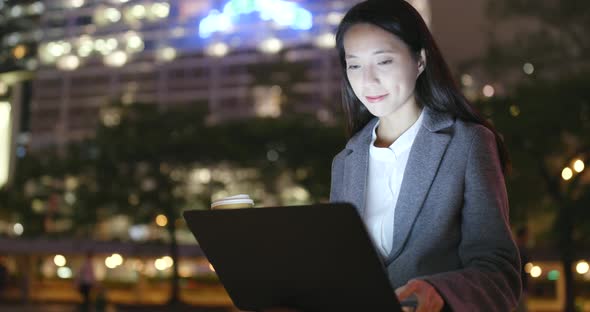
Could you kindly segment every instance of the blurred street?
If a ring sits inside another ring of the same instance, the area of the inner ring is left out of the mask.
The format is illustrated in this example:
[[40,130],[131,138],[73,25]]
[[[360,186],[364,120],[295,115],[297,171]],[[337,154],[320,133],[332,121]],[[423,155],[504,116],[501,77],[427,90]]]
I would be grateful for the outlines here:
[[20,312],[31,312],[35,311],[46,312],[64,312],[77,311],[77,306],[73,304],[28,304],[6,303],[0,303],[0,311],[13,312],[11,311]]
[[[33,303],[29,304],[7,303],[0,303],[0,311],[7,312],[76,312],[80,311],[79,305],[68,303]],[[192,306],[176,307],[149,305],[123,306],[109,305],[105,310],[105,312],[116,312],[151,311],[155,312],[162,311],[179,311],[210,312],[222,312],[239,311],[233,308],[207,307]],[[89,312],[98,311],[96,310],[90,310]]]
[[[184,211],[210,209],[213,202],[236,194],[247,195],[256,207],[296,206],[328,202],[333,196],[333,160],[347,145],[348,138],[370,119],[348,77],[349,67],[343,42],[337,42],[338,28],[348,11],[362,0],[57,0],[0,0],[0,311],[88,311],[79,305],[91,299],[91,311],[237,311],[183,216]],[[509,226],[520,254],[523,297],[518,312],[590,312],[590,103],[590,37],[584,33],[589,23],[590,1],[435,0],[406,0],[425,23],[419,29],[437,42],[431,53],[426,42],[408,46],[427,55],[426,74],[418,74],[412,95],[419,106],[439,109],[459,120],[493,129],[504,173]],[[456,160],[447,171],[441,163],[433,173],[461,176],[456,170],[471,167]],[[478,233],[487,240],[495,235],[486,219]],[[418,187],[431,195],[447,195],[446,189],[434,193],[426,181]],[[403,170],[395,185],[411,175],[422,181],[422,175]],[[367,90],[388,89],[389,76]],[[401,34],[389,31],[397,41],[408,43]],[[235,258],[249,257],[246,245]],[[469,220],[457,212],[456,224]],[[447,185],[470,190],[468,183]],[[180,306],[165,305],[169,302],[182,302]],[[260,273],[245,265],[242,270]],[[466,106],[455,113],[452,106]]]
[[[169,298],[169,285],[143,286],[139,294],[136,288],[111,288],[106,291],[106,312],[123,311],[236,311],[230,299],[222,286],[218,284],[197,284],[181,290],[180,296],[182,301],[182,305],[172,307],[164,305]],[[31,284],[30,299],[28,303],[22,303],[21,298],[21,289],[13,287],[7,289],[4,296],[5,300],[0,302],[0,311],[65,311],[79,311],[80,296],[70,282],[57,280],[53,281],[36,282]],[[100,311],[93,308],[89,311]]]

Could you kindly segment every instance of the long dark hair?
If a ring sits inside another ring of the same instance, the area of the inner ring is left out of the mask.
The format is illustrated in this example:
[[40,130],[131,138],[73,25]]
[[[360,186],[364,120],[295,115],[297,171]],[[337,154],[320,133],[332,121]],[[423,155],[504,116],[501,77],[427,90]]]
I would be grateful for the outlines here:
[[426,58],[426,64],[425,68],[416,81],[415,94],[418,105],[425,106],[435,111],[446,112],[460,119],[480,124],[491,130],[495,136],[502,168],[505,174],[510,171],[510,163],[509,156],[503,141],[494,127],[483,117],[471,105],[459,90],[426,24],[418,12],[408,3],[402,0],[370,0],[357,4],[349,10],[339,25],[336,36],[336,41],[343,75],[342,88],[343,108],[345,113],[348,133],[350,138],[359,131],[374,117],[355,95],[347,76],[345,54],[343,43],[344,34],[351,26],[361,23],[371,24],[386,30],[402,40],[417,58],[424,49]]

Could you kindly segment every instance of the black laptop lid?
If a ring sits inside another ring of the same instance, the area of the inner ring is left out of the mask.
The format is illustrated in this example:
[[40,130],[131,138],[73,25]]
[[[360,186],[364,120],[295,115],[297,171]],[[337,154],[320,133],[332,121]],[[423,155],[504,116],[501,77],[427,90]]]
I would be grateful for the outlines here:
[[370,240],[363,223],[355,208],[348,204],[316,204],[318,205],[201,211],[197,210],[185,211],[184,218],[235,305],[240,309],[253,311],[275,306],[293,307],[306,311],[402,311],[382,263]]

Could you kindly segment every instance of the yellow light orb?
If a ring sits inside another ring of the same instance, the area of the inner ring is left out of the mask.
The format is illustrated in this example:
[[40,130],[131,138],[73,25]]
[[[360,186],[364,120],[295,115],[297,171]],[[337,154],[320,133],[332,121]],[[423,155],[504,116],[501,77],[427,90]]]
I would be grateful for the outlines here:
[[174,263],[172,258],[169,256],[165,256],[163,257],[162,258],[162,259],[164,263],[167,268],[170,267],[172,267],[173,263]]
[[25,45],[19,44],[14,48],[12,52],[14,57],[17,59],[21,59],[26,55],[28,51]]
[[157,270],[162,271],[167,269],[168,268],[165,261],[164,260],[160,258],[160,259],[155,260],[154,265]]
[[464,86],[468,87],[472,86],[474,81],[472,76],[468,74],[463,74],[461,77],[461,81]]
[[537,266],[533,266],[530,271],[530,275],[534,278],[538,278],[542,274],[542,270],[541,267]]
[[573,166],[574,170],[579,173],[583,171],[585,169],[585,165],[583,161],[579,159],[578,159],[574,162]]
[[167,225],[168,224],[168,220],[166,216],[162,214],[161,214],[156,217],[156,224],[159,226],[163,227]]
[[117,267],[117,261],[110,256],[105,259],[105,266],[106,266],[111,269],[113,269]]
[[580,274],[586,274],[590,270],[590,266],[587,261],[581,260],[583,261],[579,261],[576,266],[576,271]]
[[520,114],[520,109],[519,107],[515,105],[511,105],[510,108],[510,114],[514,117],[518,117]]
[[564,181],[570,180],[573,176],[573,171],[568,167],[567,167],[562,170],[562,177]]
[[531,269],[534,267],[533,263],[529,262],[530,263],[525,264],[524,268],[526,273],[530,273]]
[[123,263],[123,259],[121,255],[116,253],[115,253],[111,255],[111,259],[112,259],[114,265],[117,266],[121,265]]

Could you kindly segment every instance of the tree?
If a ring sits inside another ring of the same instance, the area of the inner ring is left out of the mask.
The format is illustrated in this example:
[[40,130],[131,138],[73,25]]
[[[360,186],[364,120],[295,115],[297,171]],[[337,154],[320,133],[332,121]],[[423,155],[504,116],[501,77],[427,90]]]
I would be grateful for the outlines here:
[[[96,179],[102,192],[100,206],[111,206],[116,211],[130,215],[143,222],[153,219],[155,210],[162,209],[168,220],[167,227],[171,240],[170,249],[174,263],[171,302],[178,302],[177,245],[175,237],[176,222],[186,204],[182,197],[176,196],[174,190],[181,184],[170,176],[171,167],[187,167],[196,162],[206,165],[227,162],[237,167],[259,168],[264,184],[272,192],[278,192],[277,181],[284,172],[305,172],[299,175],[298,180],[310,193],[310,202],[328,198],[331,163],[331,159],[344,144],[340,130],[320,124],[314,117],[301,115],[278,119],[249,119],[225,123],[206,128],[202,112],[196,111],[174,111],[158,112],[155,106],[137,104],[126,107],[117,104],[109,108],[120,121],[117,125],[99,127],[96,138],[97,156]],[[138,194],[139,209],[128,204],[129,192]],[[206,201],[203,206],[209,206],[210,193]]]
[[[588,243],[586,238],[590,227],[588,213],[582,208],[590,204],[588,169],[578,174],[573,169],[574,160],[587,161],[590,157],[590,139],[587,134],[590,129],[590,105],[585,89],[589,82],[590,39],[584,35],[584,30],[590,22],[590,3],[582,1],[526,0],[510,1],[489,1],[489,10],[492,23],[500,29],[508,24],[519,30],[510,38],[499,36],[492,31],[492,40],[486,58],[482,61],[487,74],[507,89],[506,95],[489,101],[480,101],[479,106],[488,114],[503,135],[512,155],[514,172],[507,180],[513,216],[522,222],[532,218],[532,212],[546,211],[555,215],[554,230],[547,233],[547,239],[560,249],[566,284],[566,299],[564,311],[574,311],[574,286],[572,269],[576,245]],[[568,170],[572,171],[572,177],[568,177]]]
[[[276,198],[279,204],[289,203],[277,195],[285,191],[280,181],[286,176],[294,183],[306,191],[303,202],[316,202],[328,199],[332,157],[345,145],[343,127],[322,124],[314,116],[291,114],[281,118],[256,118],[244,119],[207,126],[205,121],[206,113],[198,108],[206,106],[197,104],[189,107],[159,111],[155,105],[114,103],[101,109],[101,122],[94,138],[68,145],[66,153],[60,155],[53,149],[30,154],[19,162],[13,189],[0,192],[0,211],[4,210],[6,218],[13,214],[25,222],[25,233],[30,236],[68,236],[91,238],[98,222],[116,215],[125,215],[135,224],[153,223],[157,214],[164,214],[168,220],[166,227],[173,265],[171,303],[179,302],[179,280],[176,267],[178,260],[176,236],[177,228],[183,209],[208,208],[214,190],[227,188],[212,169],[210,186],[196,196],[188,196],[184,191],[194,168],[216,168],[226,164],[229,169],[252,168],[258,173],[251,182],[262,185],[267,193]],[[48,229],[46,220],[58,221],[65,218],[75,226],[66,230]],[[51,197],[55,199],[51,213],[46,210]],[[262,199],[252,194],[259,205]]]
[[[492,24],[500,31],[490,30],[491,39],[486,61],[488,73],[493,73],[498,77],[505,74],[507,70],[520,70],[525,62],[529,62],[535,66],[535,76],[556,80],[560,77],[583,73],[590,71],[590,39],[585,34],[585,30],[590,23],[590,17],[587,13],[590,9],[590,5],[587,1],[529,0],[502,0],[498,1],[488,1],[488,15]],[[506,26],[511,28],[512,36],[507,36]]]

